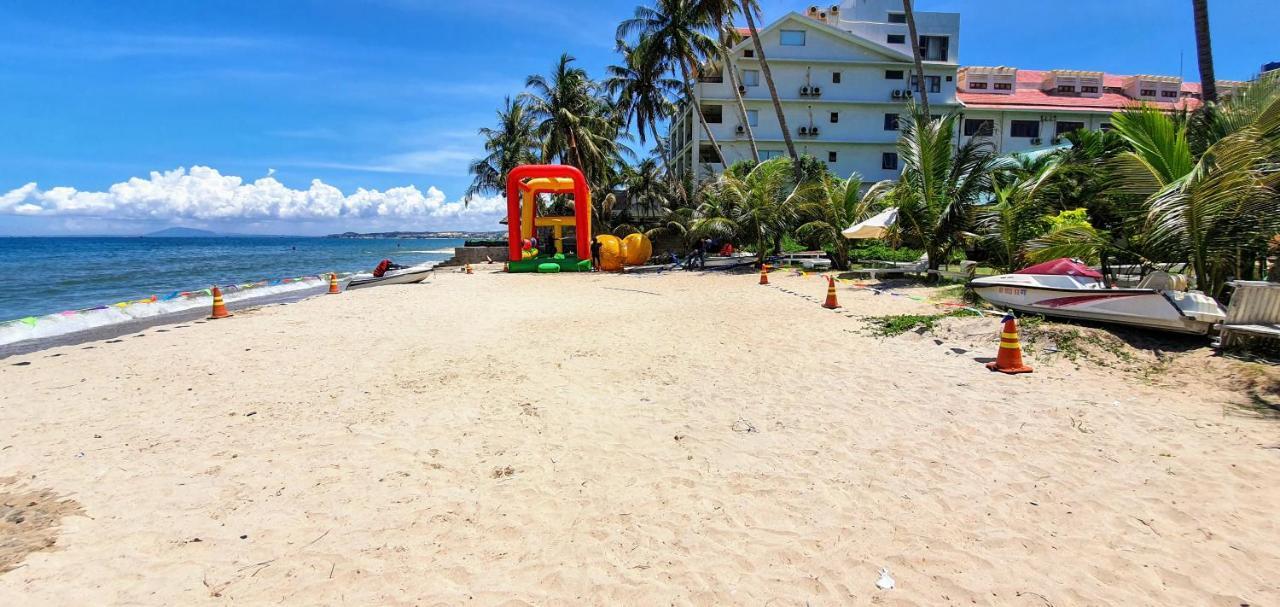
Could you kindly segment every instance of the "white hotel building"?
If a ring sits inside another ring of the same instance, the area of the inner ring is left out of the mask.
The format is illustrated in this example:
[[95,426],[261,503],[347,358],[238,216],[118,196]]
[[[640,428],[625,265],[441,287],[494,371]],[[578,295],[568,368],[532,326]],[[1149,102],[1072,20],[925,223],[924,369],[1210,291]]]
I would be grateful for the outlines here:
[[[859,173],[868,182],[897,178],[900,168],[896,152],[897,120],[918,86],[901,0],[845,0],[839,5],[809,7],[805,14],[791,13],[758,31],[797,151],[825,161],[837,176]],[[999,154],[1053,148],[1061,134],[1081,128],[1106,129],[1111,113],[1140,102],[1164,109],[1191,108],[1199,103],[1199,85],[1168,76],[1117,76],[1094,71],[1064,70],[1038,71],[1004,67],[960,67],[959,14],[916,12],[916,21],[931,112],[937,114],[958,110],[963,114],[958,126],[962,139],[987,138]],[[762,159],[786,155],[786,147],[752,41],[748,38],[731,50],[750,125]],[[751,158],[746,132],[729,80],[720,74],[702,74],[693,92],[728,163]],[[685,102],[669,128],[676,172],[702,180],[723,170],[691,106]],[[1218,81],[1219,94],[1228,94],[1244,82]]]

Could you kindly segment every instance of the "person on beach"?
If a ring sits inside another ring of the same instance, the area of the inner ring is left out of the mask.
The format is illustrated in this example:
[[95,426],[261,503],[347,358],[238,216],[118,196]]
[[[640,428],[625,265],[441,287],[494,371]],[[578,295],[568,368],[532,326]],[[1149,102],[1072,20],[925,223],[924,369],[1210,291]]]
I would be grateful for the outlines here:
[[686,269],[692,269],[696,267],[700,267],[705,268],[705,260],[707,241],[699,237],[696,241],[687,261]]
[[389,271],[407,269],[407,266],[404,266],[393,263],[390,259],[383,259],[376,267],[373,273],[373,277],[382,277]]
[[601,253],[602,245],[599,240],[593,240],[590,246],[592,262],[594,271],[599,271],[601,262]]

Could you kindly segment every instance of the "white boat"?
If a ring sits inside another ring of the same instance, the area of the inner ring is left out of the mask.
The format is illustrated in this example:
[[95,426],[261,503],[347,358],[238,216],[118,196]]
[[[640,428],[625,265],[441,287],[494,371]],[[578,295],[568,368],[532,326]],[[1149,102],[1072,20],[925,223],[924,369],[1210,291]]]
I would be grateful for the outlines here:
[[1182,333],[1206,334],[1213,326],[1225,320],[1225,311],[1215,300],[1201,293],[1187,290],[1184,276],[1155,272],[1144,278],[1136,288],[1107,288],[1101,274],[1078,262],[1064,258],[1036,265],[1014,273],[976,279],[968,284],[982,298],[999,307],[1042,315],[1122,324]]
[[361,274],[353,278],[347,286],[348,290],[368,287],[404,284],[414,284],[424,281],[433,270],[434,266],[417,266],[402,270],[390,271],[380,277],[376,277],[371,274]]

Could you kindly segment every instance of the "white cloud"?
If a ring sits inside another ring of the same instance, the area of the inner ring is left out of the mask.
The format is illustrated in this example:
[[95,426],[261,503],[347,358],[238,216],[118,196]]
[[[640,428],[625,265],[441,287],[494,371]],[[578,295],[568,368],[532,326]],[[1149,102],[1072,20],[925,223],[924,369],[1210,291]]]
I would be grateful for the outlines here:
[[476,198],[467,206],[461,201],[448,201],[446,195],[434,186],[424,192],[411,185],[382,191],[362,188],[349,195],[317,179],[306,189],[291,189],[270,175],[247,183],[240,177],[222,174],[210,167],[193,166],[189,171],[183,168],[162,172],[152,172],[148,179],[134,178],[111,186],[105,191],[81,191],[67,186],[43,190],[33,182],[0,195],[0,214],[57,217],[93,217],[120,220],[164,221],[189,220],[209,222],[278,220],[285,221],[384,220],[428,220],[432,219],[465,220],[469,223],[488,224],[487,219],[501,215],[505,208],[503,197]]

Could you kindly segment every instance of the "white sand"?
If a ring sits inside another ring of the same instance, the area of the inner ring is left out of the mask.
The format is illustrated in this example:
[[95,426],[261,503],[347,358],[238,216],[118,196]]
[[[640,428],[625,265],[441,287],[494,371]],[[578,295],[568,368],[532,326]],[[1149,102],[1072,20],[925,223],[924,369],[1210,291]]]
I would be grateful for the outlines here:
[[[842,314],[819,308],[824,282],[774,274],[772,288],[756,286],[754,276],[501,275],[441,275],[427,285],[375,289],[239,314],[233,319],[4,360],[0,365],[0,477],[17,476],[26,490],[50,490],[77,501],[84,514],[65,517],[53,549],[33,553],[0,579],[0,604],[201,604],[808,605],[1280,605],[1280,455],[1277,422],[1224,413],[1225,391],[1161,388],[1109,370],[1050,365],[1016,378],[990,373],[973,358],[994,356],[998,326],[993,319],[990,350],[958,353],[928,337],[872,338],[854,315],[933,311],[930,304],[841,287]],[[898,581],[894,591],[874,587],[882,566]]]

